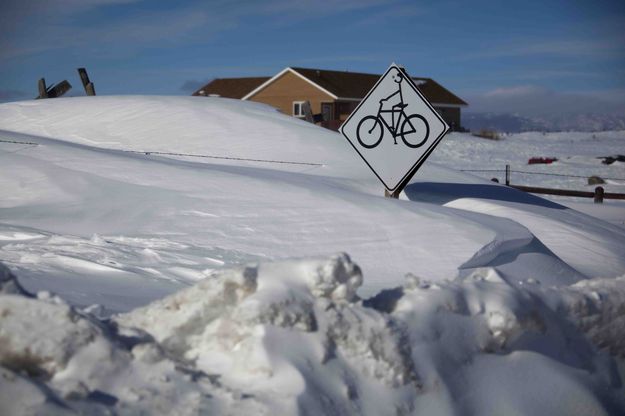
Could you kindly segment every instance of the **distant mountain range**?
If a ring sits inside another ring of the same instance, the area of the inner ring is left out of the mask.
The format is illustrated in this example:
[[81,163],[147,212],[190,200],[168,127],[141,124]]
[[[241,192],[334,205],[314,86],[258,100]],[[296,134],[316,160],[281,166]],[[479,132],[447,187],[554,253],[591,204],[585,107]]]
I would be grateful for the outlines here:
[[462,123],[463,127],[472,131],[476,131],[482,129],[494,130],[502,132],[547,131],[594,131],[617,130],[625,130],[625,114],[610,114],[582,113],[555,115],[549,115],[537,117],[528,117],[514,114],[504,113],[473,113],[467,112],[462,115]]

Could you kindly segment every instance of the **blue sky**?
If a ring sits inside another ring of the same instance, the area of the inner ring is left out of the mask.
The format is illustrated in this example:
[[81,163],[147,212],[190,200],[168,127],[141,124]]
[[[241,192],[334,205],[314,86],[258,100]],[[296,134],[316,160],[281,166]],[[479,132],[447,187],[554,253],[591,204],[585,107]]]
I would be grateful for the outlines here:
[[67,79],[74,85],[73,95],[83,95],[76,67],[87,67],[98,94],[189,94],[194,88],[215,77],[272,75],[287,66],[293,66],[381,73],[394,61],[405,66],[412,75],[432,77],[469,102],[473,111],[504,111],[524,113],[547,111],[600,111],[625,110],[625,1],[604,0],[586,1],[485,1],[325,0],[207,1],[120,0],[0,0],[0,102],[36,96],[36,80],[44,76],[49,83]]

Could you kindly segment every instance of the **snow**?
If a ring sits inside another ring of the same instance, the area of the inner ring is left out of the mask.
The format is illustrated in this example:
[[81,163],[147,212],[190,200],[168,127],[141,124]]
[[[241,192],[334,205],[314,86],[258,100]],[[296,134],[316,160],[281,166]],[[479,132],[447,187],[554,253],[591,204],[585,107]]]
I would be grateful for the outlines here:
[[[124,414],[186,414],[231,412],[237,414],[349,414],[384,415],[426,412],[430,414],[539,414],[545,411],[567,415],[612,414],[625,406],[621,376],[605,346],[617,347],[611,353],[622,356],[624,352],[621,336],[625,321],[613,319],[625,300],[625,278],[594,281],[592,285],[576,285],[564,291],[546,290],[534,285],[523,289],[507,283],[491,269],[482,269],[463,280],[432,283],[409,275],[402,287],[383,292],[364,303],[354,294],[363,277],[360,270],[345,254],[324,259],[264,264],[221,271],[191,287],[109,321],[100,321],[44,293],[37,299],[11,294],[0,294],[0,333],[4,339],[0,355],[3,373],[0,382],[0,409],[9,414],[27,414],[77,410],[96,415],[111,407]],[[19,407],[3,393],[26,394]]]
[[[459,171],[499,168],[510,162],[515,170],[625,178],[622,164],[602,165],[597,157],[621,154],[625,133],[524,133],[493,142],[463,134],[449,134],[398,200],[383,198],[381,186],[344,139],[337,134],[280,114],[261,104],[216,98],[131,96],[125,97],[82,97],[0,104],[0,264],[0,283],[0,414],[68,412],[139,414],[251,414],[613,414],[625,411],[623,383],[625,276],[625,206],[617,201],[590,205],[579,200],[544,199],[488,181],[496,173]],[[524,174],[536,185],[586,188],[585,179]],[[531,156],[558,156],[555,165],[524,165]],[[610,181],[605,191],[624,192],[619,181]]]
[[[617,162],[610,165],[603,164],[600,158],[622,154],[625,148],[625,131],[608,131],[595,133],[573,132],[560,132],[546,133],[532,132],[505,135],[501,141],[488,140],[465,134],[455,133],[449,134],[433,154],[431,160],[446,165],[453,159],[455,169],[466,170],[485,179],[498,178],[500,183],[505,183],[505,165],[509,164],[512,170],[511,183],[517,185],[537,186],[553,188],[593,191],[596,185],[588,185],[588,178],[593,175],[605,178],[607,183],[602,185],[606,192],[625,193],[625,165]],[[551,164],[542,164],[528,165],[528,160],[533,157],[554,157],[559,159]],[[606,200],[607,204],[619,203],[621,209],[625,207],[623,201]],[[561,197],[556,200],[561,204],[571,199]],[[497,170],[490,173],[486,170]]]

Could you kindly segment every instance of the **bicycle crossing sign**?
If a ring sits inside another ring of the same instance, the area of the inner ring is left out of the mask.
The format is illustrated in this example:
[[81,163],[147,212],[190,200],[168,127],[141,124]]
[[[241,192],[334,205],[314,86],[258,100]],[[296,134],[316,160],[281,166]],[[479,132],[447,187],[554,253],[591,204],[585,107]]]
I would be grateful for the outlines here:
[[403,68],[392,64],[342,125],[341,132],[389,192],[395,191],[410,178],[424,162],[450,128],[418,89],[414,82]]

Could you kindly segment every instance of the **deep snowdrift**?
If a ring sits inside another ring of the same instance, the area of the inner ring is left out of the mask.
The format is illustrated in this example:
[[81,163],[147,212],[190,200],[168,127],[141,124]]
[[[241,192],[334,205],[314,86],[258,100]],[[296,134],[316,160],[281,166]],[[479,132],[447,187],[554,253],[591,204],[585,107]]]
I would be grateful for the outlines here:
[[[11,414],[75,410],[87,413],[152,413],[317,414],[611,414],[625,411],[623,400],[625,229],[554,203],[431,162],[425,165],[399,200],[382,198],[382,189],[344,139],[337,134],[278,113],[266,106],[233,100],[189,97],[89,97],[0,104],[0,260],[19,277],[19,285],[4,268],[0,301],[0,409]],[[464,156],[448,146],[465,138],[456,134],[440,148],[460,161]]]
[[[0,139],[37,144],[0,143],[0,183],[6,197],[1,200],[0,261],[19,271],[26,288],[52,290],[76,305],[102,304],[111,311],[129,310],[207,276],[212,270],[253,261],[315,256],[347,250],[369,276],[360,292],[364,296],[401,283],[398,278],[410,272],[438,280],[469,273],[476,267],[493,266],[513,283],[532,278],[549,285],[569,284],[583,278],[617,276],[625,273],[625,231],[561,206],[433,164],[424,168],[405,195],[414,202],[385,200],[380,186],[345,140],[337,134],[278,113],[265,105],[234,100],[186,97],[86,97],[55,100],[40,100],[0,105]],[[127,150],[183,153],[315,164],[307,165],[133,153]],[[530,211],[532,215],[515,215],[512,222],[508,213]],[[481,199],[481,203],[462,202],[468,197]],[[558,235],[546,243],[554,229]],[[479,215],[468,211],[481,211],[490,215]]]

